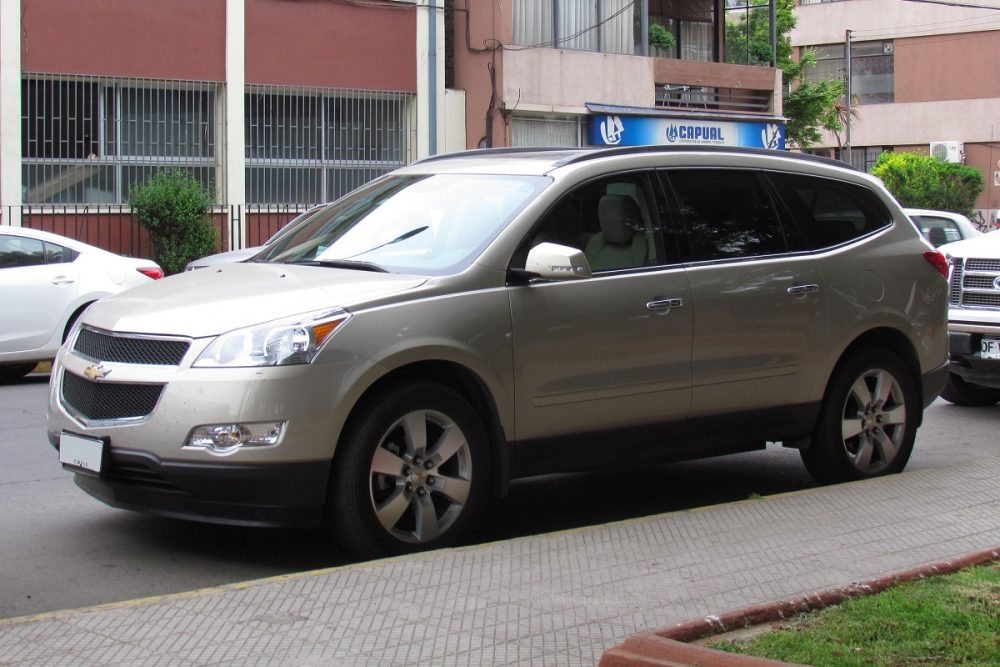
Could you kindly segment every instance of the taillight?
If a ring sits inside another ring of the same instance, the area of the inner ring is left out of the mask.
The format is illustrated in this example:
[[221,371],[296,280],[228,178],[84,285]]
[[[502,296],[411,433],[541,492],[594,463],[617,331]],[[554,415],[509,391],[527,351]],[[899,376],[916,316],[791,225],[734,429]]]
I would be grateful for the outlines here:
[[941,252],[934,250],[923,251],[924,258],[947,280],[949,276],[949,265],[947,259]]
[[141,273],[154,280],[162,279],[164,276],[163,270],[159,267],[153,266],[148,267],[138,267],[137,270]]

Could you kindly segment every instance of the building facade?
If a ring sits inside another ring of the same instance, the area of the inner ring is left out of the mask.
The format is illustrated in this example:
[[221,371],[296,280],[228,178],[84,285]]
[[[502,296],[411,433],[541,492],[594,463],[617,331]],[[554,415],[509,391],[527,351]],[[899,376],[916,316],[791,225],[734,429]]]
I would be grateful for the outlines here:
[[[996,65],[1000,56],[1000,0],[977,0],[973,3],[929,3],[892,0],[845,0],[837,2],[803,2],[796,8],[798,23],[791,36],[794,47],[814,49],[818,62],[810,77],[846,77],[845,45],[850,33],[853,116],[850,133],[851,161],[860,168],[869,169],[885,150],[912,152],[970,165],[982,171],[986,187],[976,206],[985,221],[995,221],[1000,204],[1000,70]],[[846,133],[826,134],[821,146],[813,147],[824,153],[846,158]]]
[[146,254],[145,237],[132,220],[128,206],[129,190],[165,167],[179,167],[196,177],[214,196],[221,248],[257,245],[298,212],[317,203],[332,200],[364,182],[446,146],[442,0],[357,2],[268,0],[96,0],[84,3],[67,0],[3,0],[0,34],[0,196],[3,222],[47,229],[128,254]]
[[[506,4],[479,0],[449,0],[454,67],[451,85],[466,91],[467,147],[679,144],[784,147],[780,72],[771,67],[727,62],[725,22],[740,20],[739,12],[751,12],[746,3],[718,0],[514,0]],[[672,35],[673,44],[666,48],[650,46],[647,35],[654,24]],[[752,11],[769,11],[766,5]]]

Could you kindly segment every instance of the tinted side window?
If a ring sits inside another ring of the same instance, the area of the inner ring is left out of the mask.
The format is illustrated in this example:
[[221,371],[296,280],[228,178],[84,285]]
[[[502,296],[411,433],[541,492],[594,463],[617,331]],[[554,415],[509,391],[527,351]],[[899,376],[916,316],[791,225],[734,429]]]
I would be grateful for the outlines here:
[[[592,270],[596,272],[663,264],[663,255],[655,234],[656,223],[648,178],[642,174],[620,174],[587,183],[569,192],[545,215],[530,237],[528,247],[548,242],[575,247],[584,251]],[[527,249],[519,255],[526,255]]]
[[35,239],[4,235],[0,235],[0,269],[40,265],[45,264],[44,243]]
[[747,171],[706,169],[702,170],[673,170],[664,172],[676,200],[676,208],[673,212],[674,223],[680,226],[688,241],[690,259],[694,261],[748,257],[784,253],[790,249],[785,234],[766,188],[756,172]]
[[811,249],[827,248],[844,243],[889,226],[892,220],[890,213],[875,194],[863,186],[820,177],[791,174],[774,173],[767,175],[780,194],[795,223],[805,238]]
[[75,260],[79,253],[76,251],[57,244],[44,242],[45,264],[52,264],[69,263]]

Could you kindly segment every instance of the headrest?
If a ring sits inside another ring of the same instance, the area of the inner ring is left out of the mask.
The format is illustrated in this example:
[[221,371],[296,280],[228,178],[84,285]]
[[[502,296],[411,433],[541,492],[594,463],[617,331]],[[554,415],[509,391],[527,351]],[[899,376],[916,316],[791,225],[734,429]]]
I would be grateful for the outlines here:
[[642,227],[642,216],[638,206],[632,198],[624,195],[607,194],[600,198],[598,208],[599,223],[606,243],[618,245],[626,245],[630,243],[637,230]]

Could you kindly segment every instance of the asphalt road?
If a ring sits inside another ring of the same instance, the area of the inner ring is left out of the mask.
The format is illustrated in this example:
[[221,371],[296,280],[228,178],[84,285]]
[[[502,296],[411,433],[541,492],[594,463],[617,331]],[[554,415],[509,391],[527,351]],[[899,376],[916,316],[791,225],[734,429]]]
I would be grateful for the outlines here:
[[[109,508],[75,488],[71,474],[64,472],[45,436],[47,376],[31,376],[18,384],[0,384],[0,618],[4,618],[170,593],[343,564],[350,561],[319,532],[262,530],[210,526],[157,518]],[[492,508],[473,541],[486,542],[636,517],[812,487],[795,451],[776,448],[761,452],[686,463],[533,479],[515,483],[510,497]],[[1000,447],[1000,408],[959,408],[938,400],[928,411],[908,469],[930,469],[993,453]]]

